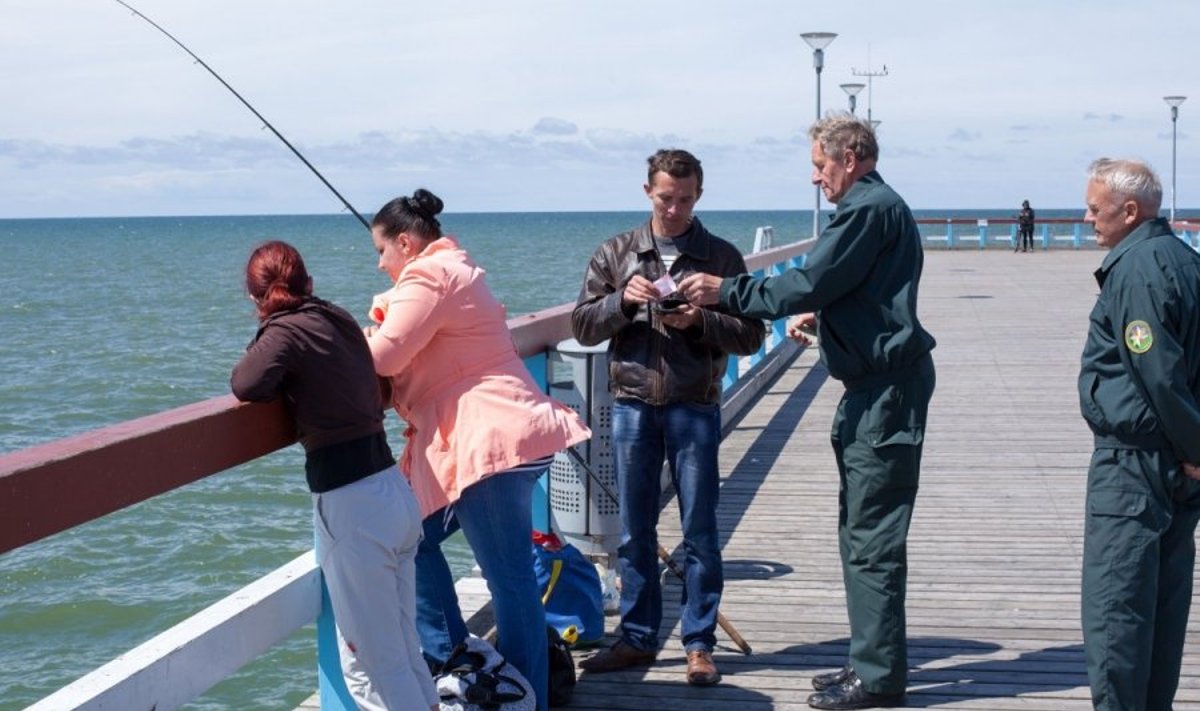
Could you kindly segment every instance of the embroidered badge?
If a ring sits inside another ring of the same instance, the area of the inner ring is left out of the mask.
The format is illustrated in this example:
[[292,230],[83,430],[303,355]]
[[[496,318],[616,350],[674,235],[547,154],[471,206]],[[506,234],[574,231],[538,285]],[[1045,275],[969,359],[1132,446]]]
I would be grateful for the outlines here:
[[1126,327],[1124,333],[1125,342],[1129,350],[1136,354],[1143,354],[1150,350],[1153,344],[1153,335],[1150,327],[1145,321],[1139,320],[1135,320],[1130,322]]

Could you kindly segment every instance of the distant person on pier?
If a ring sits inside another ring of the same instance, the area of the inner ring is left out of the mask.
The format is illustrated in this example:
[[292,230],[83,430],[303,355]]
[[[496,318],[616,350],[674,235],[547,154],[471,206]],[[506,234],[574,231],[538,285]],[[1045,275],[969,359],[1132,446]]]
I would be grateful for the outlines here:
[[1160,711],[1171,709],[1179,678],[1192,593],[1195,557],[1194,533],[1200,518],[1200,305],[1200,256],[1174,235],[1168,221],[1158,216],[1162,194],[1161,182],[1148,166],[1138,161],[1099,159],[1089,167],[1084,221],[1092,224],[1099,246],[1110,250],[1095,274],[1101,290],[1093,310],[1078,383],[1082,415],[1094,433],[1095,447],[1088,473],[1082,581],[1082,626],[1093,704],[1099,710]]
[[532,493],[535,482],[549,467],[555,452],[591,436],[575,412],[541,392],[515,349],[502,306],[489,291],[483,271],[453,237],[443,235],[438,218],[444,203],[429,191],[420,188],[410,197],[399,197],[386,203],[373,218],[372,238],[379,257],[378,266],[395,284],[370,309],[380,325],[365,329],[376,372],[391,382],[391,403],[407,425],[401,466],[420,502],[425,534],[417,553],[417,627],[425,655],[432,666],[442,666],[468,634],[454,587],[454,579],[440,544],[461,528],[491,593],[501,655],[530,681],[541,711],[548,708],[548,655],[545,613],[534,569],[532,542]]
[[923,261],[921,236],[909,208],[876,171],[878,145],[871,124],[848,113],[833,113],[811,126],[813,181],[837,209],[802,266],[772,277],[738,276],[727,278],[699,275],[684,279],[679,289],[692,304],[717,304],[730,311],[770,320],[799,313],[789,326],[789,335],[808,344],[804,330],[816,328],[822,362],[846,388],[834,419],[831,439],[839,470],[839,540],[851,635],[848,663],[840,670],[815,676],[808,704],[817,709],[853,709],[899,705],[905,698],[908,668],[905,607],[907,571],[906,539],[917,492],[928,405],[934,388],[933,337],[922,328],[917,316],[918,287]]
[[1018,214],[1019,238],[1017,247],[1013,248],[1015,253],[1019,247],[1020,252],[1034,252],[1033,236],[1035,221],[1035,213],[1027,199],[1022,202],[1022,208]]
[[680,618],[689,685],[707,686],[721,679],[712,655],[723,584],[723,572],[716,512],[719,492],[718,449],[721,437],[721,394],[728,353],[751,354],[760,348],[766,334],[761,320],[676,301],[675,282],[698,272],[726,277],[745,272],[745,262],[737,248],[709,232],[692,213],[702,193],[703,174],[700,161],[685,150],[660,150],[648,158],[647,182],[642,186],[652,208],[647,223],[606,240],[592,255],[572,317],[573,335],[585,346],[608,341],[609,387],[614,399],[612,411],[613,460],[618,483],[623,532],[616,566],[621,579],[620,638],[613,646],[582,662],[581,669],[598,674],[655,661],[662,615],[657,529],[664,458],[677,494],[685,555]]
[[438,697],[422,655],[415,625],[414,560],[421,535],[419,508],[411,488],[398,471],[384,431],[380,388],[366,340],[354,319],[342,309],[312,295],[312,281],[297,250],[287,243],[272,240],[253,250],[245,270],[245,286],[260,319],[259,331],[231,375],[233,395],[244,401],[285,400],[306,454],[305,473],[312,494],[318,558],[336,618],[343,669],[351,695],[363,711],[396,711],[421,708],[439,709]]

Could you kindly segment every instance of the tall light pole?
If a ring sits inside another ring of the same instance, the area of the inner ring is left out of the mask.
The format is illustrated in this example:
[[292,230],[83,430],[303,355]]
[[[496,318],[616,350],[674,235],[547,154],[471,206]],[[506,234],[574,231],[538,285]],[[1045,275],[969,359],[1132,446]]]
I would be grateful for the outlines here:
[[848,96],[850,113],[854,115],[856,107],[856,96],[866,85],[859,83],[845,83],[840,85],[840,87]]
[[[837,34],[828,32],[807,32],[800,35],[803,40],[813,49],[813,62],[816,75],[816,121],[821,120],[821,86],[820,77],[824,62],[824,49],[836,38]],[[819,235],[820,227],[820,203],[821,193],[819,185],[814,186],[815,194],[815,204],[813,214],[813,229],[812,234],[814,238]]]
[[1170,108],[1171,112],[1172,130],[1172,172],[1170,218],[1171,223],[1175,221],[1176,201],[1176,141],[1177,135],[1176,128],[1179,106],[1186,100],[1186,96],[1165,96],[1164,100]]
[[868,64],[868,70],[860,72],[852,67],[852,75],[857,76],[863,76],[867,77],[868,98],[868,109],[867,116],[869,122],[872,118],[872,81],[874,77],[881,77],[888,76],[888,71],[886,65],[883,65],[882,69],[878,71],[872,71]]

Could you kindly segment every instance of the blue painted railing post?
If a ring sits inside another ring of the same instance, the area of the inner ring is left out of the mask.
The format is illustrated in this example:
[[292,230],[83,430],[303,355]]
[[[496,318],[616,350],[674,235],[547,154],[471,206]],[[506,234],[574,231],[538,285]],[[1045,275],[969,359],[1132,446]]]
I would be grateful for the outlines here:
[[955,237],[953,224],[951,220],[947,219],[947,244],[950,249],[954,249],[956,246],[956,241]]
[[1074,223],[1073,240],[1074,249],[1079,250],[1082,245],[1082,224],[1078,223]]
[[[322,574],[321,579],[321,608],[317,619],[318,685],[320,701],[320,710],[325,711],[357,711],[357,706],[351,696],[343,678],[334,616],[327,588]],[[314,553],[319,561],[320,557],[319,540],[314,540]]]
[[979,250],[982,250],[986,248],[988,227],[982,220],[978,227]]
[[1017,241],[1018,227],[1015,223],[1010,226],[1010,233],[1009,237],[1010,241],[1010,245],[1009,246],[1013,247],[1014,251],[1017,249]]
[[[549,472],[539,478],[533,490],[532,497],[532,522],[534,530],[546,532],[550,531],[550,502],[548,490],[549,484]],[[546,352],[542,352],[524,358],[523,362],[542,391],[548,393],[549,389],[547,371],[549,360]]]
[[1049,224],[1043,224],[1041,238],[1043,249],[1049,250],[1051,245],[1051,241],[1050,228]]
[[727,362],[726,371],[722,378],[722,392],[728,390],[733,384],[737,382],[739,375],[739,368],[740,356],[733,355],[729,355]]

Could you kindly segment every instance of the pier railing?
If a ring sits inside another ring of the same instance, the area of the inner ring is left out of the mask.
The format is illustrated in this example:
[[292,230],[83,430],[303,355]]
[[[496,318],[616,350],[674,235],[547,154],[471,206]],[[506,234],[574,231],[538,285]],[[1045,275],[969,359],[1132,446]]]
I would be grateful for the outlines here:
[[[0,553],[10,551],[291,445],[297,438],[281,403],[245,404],[227,395],[13,452],[0,455]],[[317,673],[323,711],[353,710],[340,675],[333,619],[314,555],[310,551],[29,707],[33,710],[154,708],[163,711],[184,705],[311,622],[317,621],[318,652]],[[784,334],[785,321],[774,322],[764,347],[750,357],[732,358],[724,382],[723,414],[731,421],[798,349]],[[515,344],[529,369],[545,388],[548,353],[570,334],[571,304],[564,304],[509,320]],[[748,270],[760,274],[776,274],[803,263],[813,239],[747,256]]]
[[[1000,247],[1016,249],[1018,241],[1018,221],[1014,218],[1001,218],[981,219],[957,218],[921,218],[917,220],[925,245],[932,248],[963,249],[984,249]],[[1062,248],[1079,249],[1096,247],[1094,234],[1090,225],[1079,220],[1066,218],[1036,219],[1034,234],[1034,246],[1044,250]],[[1194,249],[1200,250],[1200,221],[1176,221],[1171,224],[1177,235]]]

